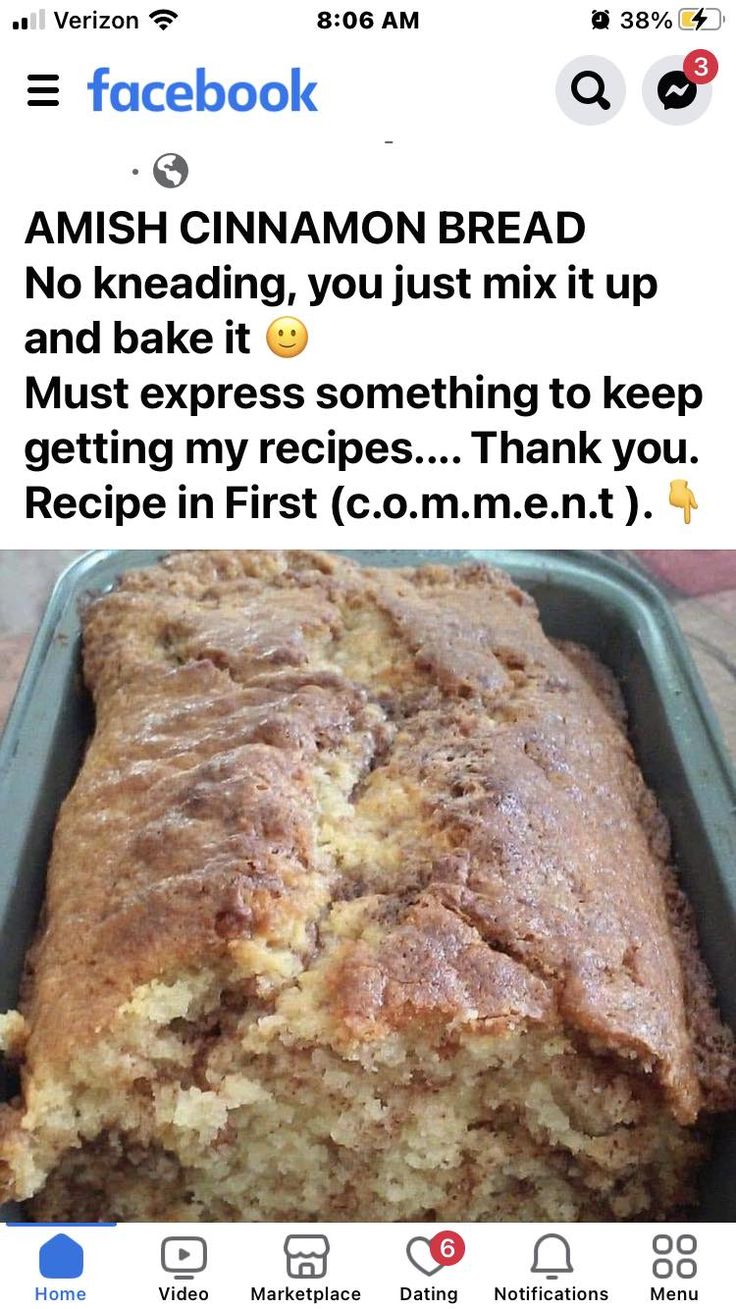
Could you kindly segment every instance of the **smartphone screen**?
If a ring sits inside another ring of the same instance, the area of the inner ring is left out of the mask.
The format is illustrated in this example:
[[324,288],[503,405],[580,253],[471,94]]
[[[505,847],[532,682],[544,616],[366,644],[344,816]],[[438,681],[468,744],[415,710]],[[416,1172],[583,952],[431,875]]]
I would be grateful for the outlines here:
[[4,1104],[0,1112],[1,1241],[14,1305],[49,1300],[245,1303],[291,1299],[459,1303],[724,1301],[728,1224],[735,1216],[734,894],[736,567],[731,481],[734,268],[731,229],[733,94],[728,9],[497,3],[339,9],[292,0],[57,9],[12,2],[2,20],[6,198],[2,213],[5,446],[0,493],[0,653],[4,658],[0,817],[9,841],[0,912]]

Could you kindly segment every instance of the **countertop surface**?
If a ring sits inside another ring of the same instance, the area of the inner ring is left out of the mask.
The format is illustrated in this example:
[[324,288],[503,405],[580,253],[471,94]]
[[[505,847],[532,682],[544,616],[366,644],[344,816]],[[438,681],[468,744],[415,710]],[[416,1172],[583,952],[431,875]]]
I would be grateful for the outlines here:
[[[666,594],[679,620],[720,722],[731,755],[736,759],[736,551],[687,551],[650,551],[633,554],[617,552],[617,557],[649,574]],[[75,551],[0,550],[0,725],[6,717],[35,630],[53,584],[60,572],[80,553]]]

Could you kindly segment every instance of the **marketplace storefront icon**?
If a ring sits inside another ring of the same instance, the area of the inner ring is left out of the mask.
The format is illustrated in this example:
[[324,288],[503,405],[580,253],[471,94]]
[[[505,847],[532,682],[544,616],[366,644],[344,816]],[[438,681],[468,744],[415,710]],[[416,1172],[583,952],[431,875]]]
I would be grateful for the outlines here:
[[292,1234],[287,1237],[283,1247],[287,1258],[287,1275],[294,1279],[318,1279],[326,1277],[327,1269],[327,1257],[330,1248],[328,1238],[321,1234]]

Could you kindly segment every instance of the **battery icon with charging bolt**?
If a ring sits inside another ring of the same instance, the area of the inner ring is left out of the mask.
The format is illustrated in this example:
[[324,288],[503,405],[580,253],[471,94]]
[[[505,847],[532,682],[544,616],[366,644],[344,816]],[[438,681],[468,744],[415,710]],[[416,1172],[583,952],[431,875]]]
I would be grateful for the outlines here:
[[719,30],[722,24],[722,14],[720,8],[700,7],[698,8],[685,8],[679,10],[679,25],[680,29],[693,32]]

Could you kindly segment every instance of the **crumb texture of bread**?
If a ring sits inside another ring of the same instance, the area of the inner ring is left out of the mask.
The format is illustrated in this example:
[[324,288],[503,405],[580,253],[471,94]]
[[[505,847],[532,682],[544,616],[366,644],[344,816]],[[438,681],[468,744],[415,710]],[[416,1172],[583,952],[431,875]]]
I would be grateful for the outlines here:
[[734,1041],[717,1016],[689,910],[670,866],[668,828],[633,758],[618,687],[589,651],[545,637],[534,603],[503,574],[482,564],[375,570],[317,552],[185,552],[125,576],[114,590],[89,604],[84,621],[84,672],[95,703],[96,725],[82,769],[56,824],[42,929],[30,952],[19,1012],[0,1019],[0,1041],[20,1068],[21,1094],[0,1116],[0,1194],[25,1201],[38,1220],[620,1220],[671,1217],[692,1201],[710,1114],[734,1106]]

